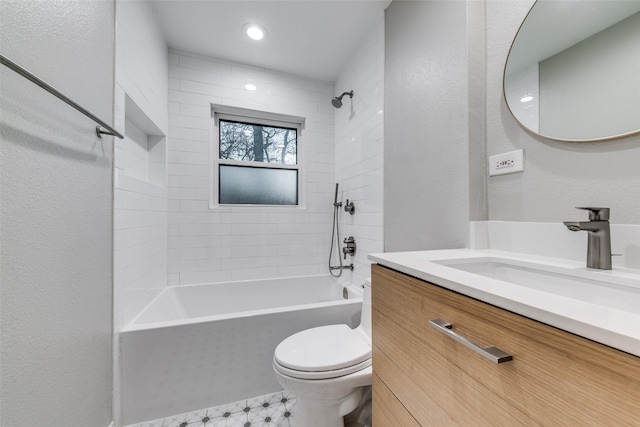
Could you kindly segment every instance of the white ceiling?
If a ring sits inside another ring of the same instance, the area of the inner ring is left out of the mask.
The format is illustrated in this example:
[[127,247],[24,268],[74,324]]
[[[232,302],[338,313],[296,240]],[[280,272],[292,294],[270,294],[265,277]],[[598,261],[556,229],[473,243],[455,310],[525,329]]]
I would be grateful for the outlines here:
[[[152,0],[169,47],[221,59],[330,82],[334,82],[350,56],[364,37],[371,33],[373,27],[382,17],[382,13],[392,0],[299,0],[279,1],[265,0],[259,1],[237,0]],[[244,25],[249,22],[260,24],[268,30],[268,37],[259,42],[249,39],[242,31]]]

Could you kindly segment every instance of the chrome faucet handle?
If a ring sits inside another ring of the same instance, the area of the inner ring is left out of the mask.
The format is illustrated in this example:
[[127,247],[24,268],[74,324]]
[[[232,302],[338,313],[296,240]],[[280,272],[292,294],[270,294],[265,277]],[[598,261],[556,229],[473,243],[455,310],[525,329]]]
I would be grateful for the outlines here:
[[598,207],[576,207],[576,209],[586,210],[589,211],[589,221],[608,221],[610,216],[610,208]]

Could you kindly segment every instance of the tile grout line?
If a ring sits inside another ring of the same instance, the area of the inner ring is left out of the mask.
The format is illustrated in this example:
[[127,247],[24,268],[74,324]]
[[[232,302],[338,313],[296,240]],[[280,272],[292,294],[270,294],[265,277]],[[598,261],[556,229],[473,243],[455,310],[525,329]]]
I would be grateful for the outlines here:
[[[160,419],[133,424],[125,427],[226,427],[231,425],[238,426],[238,422],[242,423],[242,427],[291,427],[291,419],[296,399],[294,395],[289,395],[283,391],[238,401],[208,408],[170,416]],[[285,409],[278,417],[279,409]],[[261,421],[256,418],[266,415]],[[272,413],[268,410],[276,411]]]

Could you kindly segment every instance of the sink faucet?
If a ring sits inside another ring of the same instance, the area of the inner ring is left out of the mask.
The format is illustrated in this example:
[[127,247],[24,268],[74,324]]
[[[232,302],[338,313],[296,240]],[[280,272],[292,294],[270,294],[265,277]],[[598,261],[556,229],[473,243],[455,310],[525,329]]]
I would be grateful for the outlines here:
[[581,222],[569,222],[565,221],[564,224],[570,231],[579,231],[583,230],[588,232],[587,267],[597,269],[608,270],[612,270],[611,257],[611,246],[609,216],[610,208],[578,207],[576,208],[589,211],[589,221]]

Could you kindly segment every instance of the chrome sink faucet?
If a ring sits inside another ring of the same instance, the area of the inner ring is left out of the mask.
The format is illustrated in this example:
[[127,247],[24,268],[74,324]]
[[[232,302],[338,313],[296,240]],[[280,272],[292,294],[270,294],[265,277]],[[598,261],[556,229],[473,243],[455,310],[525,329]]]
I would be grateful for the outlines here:
[[581,222],[563,222],[566,227],[572,231],[583,231],[588,231],[587,267],[597,269],[608,270],[612,270],[611,255],[611,245],[609,216],[610,212],[609,208],[579,207],[576,208],[589,211],[589,221]]

